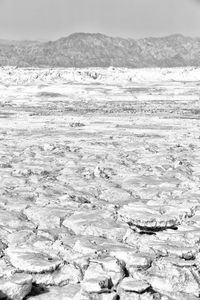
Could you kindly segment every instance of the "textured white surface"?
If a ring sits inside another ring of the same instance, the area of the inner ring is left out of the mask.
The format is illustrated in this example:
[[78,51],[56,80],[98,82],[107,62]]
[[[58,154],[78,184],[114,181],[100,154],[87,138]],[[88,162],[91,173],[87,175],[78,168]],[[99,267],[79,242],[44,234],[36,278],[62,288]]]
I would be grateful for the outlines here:
[[156,292],[163,299],[195,299],[200,293],[199,283],[200,201],[200,99],[200,68],[135,70],[121,69],[30,69],[0,68],[0,234],[1,240],[0,247],[1,259],[0,268],[2,291],[7,291],[11,287],[9,295],[14,299],[21,299],[30,291],[31,281],[22,284],[17,288],[12,276],[29,273],[33,283],[45,287],[45,293],[31,291],[30,299],[92,299],[116,299],[116,291],[119,283],[125,276],[129,286],[134,281],[133,287],[120,289],[121,298],[151,299]]

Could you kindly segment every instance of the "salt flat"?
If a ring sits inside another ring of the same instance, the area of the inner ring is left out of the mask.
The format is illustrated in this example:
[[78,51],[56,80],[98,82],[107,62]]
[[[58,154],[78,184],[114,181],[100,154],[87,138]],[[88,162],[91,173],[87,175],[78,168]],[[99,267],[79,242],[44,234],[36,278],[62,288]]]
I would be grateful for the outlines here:
[[200,68],[146,69],[21,69],[6,67],[0,69],[0,247],[0,299],[59,299],[94,300],[135,299],[140,300],[159,299],[198,299],[200,295],[200,166]]

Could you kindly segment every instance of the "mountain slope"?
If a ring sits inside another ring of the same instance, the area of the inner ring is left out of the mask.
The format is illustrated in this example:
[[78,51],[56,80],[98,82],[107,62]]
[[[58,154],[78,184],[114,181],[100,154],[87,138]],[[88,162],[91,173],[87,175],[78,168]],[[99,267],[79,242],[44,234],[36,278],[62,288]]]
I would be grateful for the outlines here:
[[47,67],[106,67],[110,66],[123,67],[173,67],[193,65],[194,66],[200,66],[200,38],[195,38],[185,37],[181,35],[176,35],[160,38],[147,38],[138,40],[119,38],[115,38],[100,34],[76,33],[52,42],[36,42],[32,41],[12,42],[0,40],[0,66],[11,65],[26,67],[30,66]]

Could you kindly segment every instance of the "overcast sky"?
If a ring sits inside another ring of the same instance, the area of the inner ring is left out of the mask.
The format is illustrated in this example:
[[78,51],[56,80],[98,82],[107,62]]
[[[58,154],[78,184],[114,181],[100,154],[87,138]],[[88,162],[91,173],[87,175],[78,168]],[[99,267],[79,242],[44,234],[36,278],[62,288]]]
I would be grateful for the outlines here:
[[0,39],[27,39],[54,40],[60,37],[66,36],[74,32],[98,32],[113,36],[138,38],[152,36],[162,36],[176,33],[180,33],[191,36],[200,36],[200,0],[0,0]]

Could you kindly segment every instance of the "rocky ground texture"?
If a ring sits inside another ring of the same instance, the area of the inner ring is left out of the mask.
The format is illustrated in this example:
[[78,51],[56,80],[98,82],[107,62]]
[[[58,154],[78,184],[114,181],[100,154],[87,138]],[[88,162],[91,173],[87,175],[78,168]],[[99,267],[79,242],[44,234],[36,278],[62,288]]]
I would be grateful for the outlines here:
[[20,69],[8,68],[0,68],[0,270],[0,299],[26,300],[117,300],[194,300],[200,298],[200,93],[200,68],[172,69],[130,70],[126,69]]

